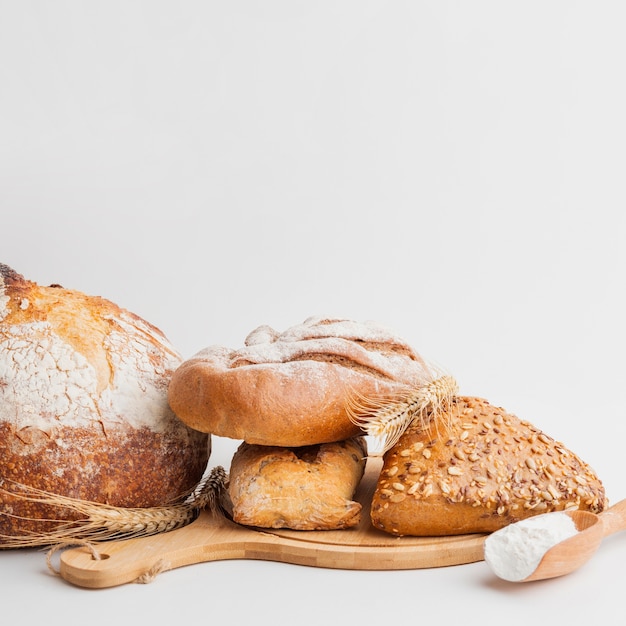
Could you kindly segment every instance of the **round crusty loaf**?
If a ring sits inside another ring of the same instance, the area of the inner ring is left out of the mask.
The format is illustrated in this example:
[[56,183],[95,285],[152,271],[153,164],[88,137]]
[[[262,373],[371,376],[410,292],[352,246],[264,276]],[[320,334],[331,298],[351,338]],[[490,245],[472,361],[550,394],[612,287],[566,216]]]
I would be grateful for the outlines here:
[[575,508],[601,512],[606,505],[604,489],[599,479],[590,467],[565,447],[529,423],[482,399],[470,397],[457,397],[446,414],[440,415],[436,424],[425,428],[416,423],[408,428],[395,445],[387,452],[371,505],[371,520],[375,527],[395,535],[434,536],[490,532],[539,513]]
[[416,385],[428,375],[427,365],[404,341],[382,326],[371,322],[361,323],[340,319],[311,318],[281,333],[263,325],[249,334],[242,349],[234,350],[219,346],[208,347],[183,363],[173,375],[169,389],[170,405],[179,418],[195,429],[260,445],[301,446],[345,440],[362,432],[351,420],[347,408],[348,400],[356,393],[369,397],[392,393],[404,387]]
[[167,386],[173,372],[183,360],[159,330],[142,319],[104,299],[53,285],[44,288],[28,280],[0,263],[0,488],[0,548],[4,539],[28,534],[50,532],[56,525],[35,521],[44,517],[61,518],[70,513],[16,498],[17,483],[64,496],[125,507],[148,507],[163,504],[192,488],[201,479],[210,454],[210,436],[190,429],[175,416],[167,404]]
[[359,525],[363,505],[353,500],[358,485],[364,473],[367,454],[367,447],[364,437],[355,437],[345,441],[293,448],[257,445],[242,443],[234,454],[229,473],[228,495],[232,505],[232,516],[234,521],[244,525],[268,528],[287,528],[297,530],[328,530],[349,528]]

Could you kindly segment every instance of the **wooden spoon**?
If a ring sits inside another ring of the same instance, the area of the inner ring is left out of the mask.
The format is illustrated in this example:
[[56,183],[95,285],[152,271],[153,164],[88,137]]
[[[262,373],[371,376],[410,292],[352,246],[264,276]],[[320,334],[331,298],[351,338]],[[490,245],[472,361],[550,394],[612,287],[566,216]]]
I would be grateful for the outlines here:
[[578,533],[552,546],[546,551],[533,572],[524,578],[515,582],[527,582],[547,579],[562,576],[573,572],[589,560],[597,550],[604,538],[616,532],[626,529],[626,499],[620,501],[599,515],[586,511],[576,510],[565,513],[573,520]]

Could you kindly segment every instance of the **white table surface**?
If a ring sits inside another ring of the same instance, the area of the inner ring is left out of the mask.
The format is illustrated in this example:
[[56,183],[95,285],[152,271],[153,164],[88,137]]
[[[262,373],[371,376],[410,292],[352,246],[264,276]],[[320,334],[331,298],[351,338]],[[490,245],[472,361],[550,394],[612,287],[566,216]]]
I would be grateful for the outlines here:
[[[562,623],[581,624],[592,614],[598,623],[619,624],[623,590],[623,555],[626,551],[625,533],[605,539],[595,557],[581,569],[566,577],[535,583],[509,583],[496,578],[484,562],[441,568],[398,571],[348,571],[251,560],[222,561],[202,563],[160,573],[148,584],[130,584],[104,589],[86,589],[74,586],[48,571],[44,552],[36,551],[6,551],[0,555],[0,578],[6,623],[18,623],[27,616],[37,623],[62,615],[66,624],[108,624],[121,618],[121,623],[134,623],[137,617],[160,624],[185,620],[202,620],[208,623],[215,619],[244,623],[251,620],[259,624],[303,624],[336,623],[342,620],[377,624],[389,619],[409,623],[421,620],[438,623],[499,624],[526,625],[557,614]],[[227,462],[229,456],[216,454],[214,462]],[[56,567],[59,563],[54,556],[51,563]]]
[[[612,502],[625,497],[624,320],[626,121],[624,6],[621,2],[386,2],[370,1],[298,2],[129,1],[121,2],[0,2],[0,260],[39,284],[58,283],[112,300],[159,326],[186,358],[211,343],[237,347],[258,324],[283,329],[316,314],[380,320],[402,334],[421,354],[454,374],[464,394],[482,396],[530,421],[572,449],[596,469]],[[606,538],[594,559],[574,575],[540,584],[514,585],[495,579],[484,562],[438,569],[383,572],[342,571],[251,561],[205,563],[163,573],[152,582],[95,591],[77,588],[48,572],[42,551],[0,552],[0,619],[7,624],[64,619],[66,624],[104,624],[121,618],[148,623],[235,621],[256,624],[383,623],[535,624],[550,616],[569,623],[617,623],[624,597],[622,567],[626,536]],[[215,440],[211,464],[228,464],[234,441]]]

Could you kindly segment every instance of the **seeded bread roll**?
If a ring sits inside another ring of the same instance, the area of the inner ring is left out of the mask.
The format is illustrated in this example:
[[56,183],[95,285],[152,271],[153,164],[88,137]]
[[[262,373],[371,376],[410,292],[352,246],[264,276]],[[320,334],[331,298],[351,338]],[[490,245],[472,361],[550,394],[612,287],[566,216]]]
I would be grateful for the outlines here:
[[425,363],[404,341],[382,326],[371,322],[361,323],[340,319],[310,318],[303,323],[280,333],[267,326],[261,326],[248,335],[243,348],[237,350],[216,346],[206,348],[184,363],[174,373],[169,389],[169,402],[175,413],[192,428],[217,435],[261,445],[293,447],[345,440],[362,432],[351,420],[347,410],[348,398],[356,393],[369,397],[393,393],[404,387],[418,385],[429,372]]
[[365,438],[357,437],[340,442],[297,448],[271,447],[242,443],[233,456],[229,476],[228,494],[232,505],[233,520],[244,525],[268,528],[287,528],[297,530],[328,530],[349,528],[360,524],[362,505],[352,500],[364,472],[367,453]]
[[27,280],[7,266],[0,264],[0,548],[7,538],[52,531],[56,525],[36,521],[42,518],[63,519],[69,512],[14,498],[17,482],[58,495],[127,507],[146,507],[164,504],[193,487],[201,478],[209,457],[211,445],[210,436],[193,430],[177,419],[167,404],[167,386],[173,372],[183,360],[159,330],[137,316],[104,299],[53,285],[44,287]]
[[437,423],[437,428],[422,429],[417,424],[410,427],[386,454],[371,506],[371,521],[375,527],[394,535],[433,536],[490,532],[539,513],[575,508],[600,513],[606,506],[604,487],[591,468],[568,449],[530,424],[479,398],[459,397]]

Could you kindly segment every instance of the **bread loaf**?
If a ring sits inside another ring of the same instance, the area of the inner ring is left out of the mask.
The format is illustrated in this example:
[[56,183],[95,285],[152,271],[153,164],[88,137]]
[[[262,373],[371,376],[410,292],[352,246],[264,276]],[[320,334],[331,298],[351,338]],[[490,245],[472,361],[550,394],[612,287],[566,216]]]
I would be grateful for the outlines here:
[[406,342],[382,326],[371,322],[361,323],[343,319],[309,318],[303,323],[280,333],[267,326],[261,326],[247,336],[244,348],[230,349],[220,346],[210,346],[183,363],[174,373],[169,389],[170,405],[179,418],[195,429],[260,445],[292,447],[339,441],[361,434],[363,430],[351,420],[347,404],[352,395],[376,396],[391,394],[405,387],[419,385],[430,373],[428,367]]
[[273,447],[242,443],[233,456],[229,476],[228,495],[232,504],[232,514],[234,521],[245,525],[269,528],[287,528],[297,530],[326,530],[350,528],[360,523],[362,505],[352,500],[364,472],[367,453],[365,438],[357,437],[340,442],[295,448]]
[[204,473],[212,443],[209,435],[192,430],[174,415],[167,403],[167,386],[174,370],[181,364],[182,358],[158,329],[137,316],[104,299],[53,285],[45,287],[32,283],[5,265],[0,265],[0,488],[0,548],[6,538],[52,530],[55,524],[36,521],[44,518],[61,519],[70,513],[11,496],[21,483],[50,493],[125,507],[148,507],[163,504],[193,487]]
[[536,514],[572,508],[601,512],[606,505],[604,488],[593,470],[571,451],[529,423],[482,399],[470,397],[456,397],[446,415],[440,415],[436,425],[424,428],[417,424],[412,424],[386,454],[371,506],[371,520],[375,527],[392,534],[422,536],[490,532]]

